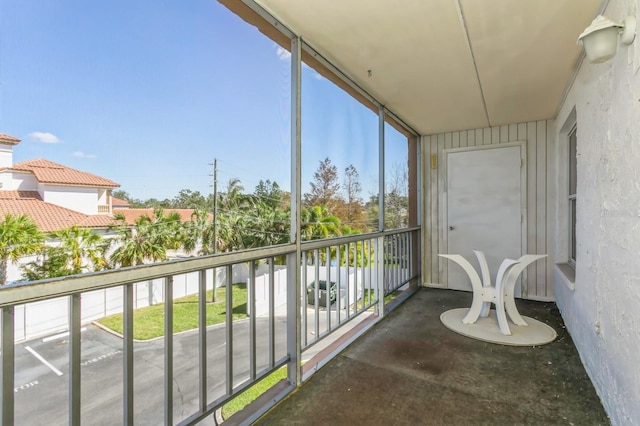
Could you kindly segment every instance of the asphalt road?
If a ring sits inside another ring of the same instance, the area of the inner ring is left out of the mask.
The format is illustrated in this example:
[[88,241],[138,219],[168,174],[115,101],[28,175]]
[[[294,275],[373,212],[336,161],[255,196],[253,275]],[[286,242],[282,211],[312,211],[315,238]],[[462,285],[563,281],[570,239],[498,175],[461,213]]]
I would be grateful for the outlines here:
[[[68,425],[68,341],[66,336],[59,335],[17,344],[15,348],[15,425]],[[123,352],[122,339],[89,324],[83,329],[81,354],[82,360],[82,423],[88,425],[121,425],[123,417]],[[163,378],[164,366],[164,343],[163,338],[148,342],[135,342],[134,347],[134,387],[135,423],[142,425],[163,425],[164,405]],[[198,410],[198,351],[197,330],[174,335],[174,424]],[[207,330],[208,360],[208,400],[213,401],[225,393],[225,368],[226,347],[224,326],[213,326]],[[234,387],[249,375],[249,345],[248,320],[234,322]],[[266,318],[257,318],[257,337],[258,371],[268,363],[268,323]],[[286,355],[285,318],[276,318],[276,360]]]

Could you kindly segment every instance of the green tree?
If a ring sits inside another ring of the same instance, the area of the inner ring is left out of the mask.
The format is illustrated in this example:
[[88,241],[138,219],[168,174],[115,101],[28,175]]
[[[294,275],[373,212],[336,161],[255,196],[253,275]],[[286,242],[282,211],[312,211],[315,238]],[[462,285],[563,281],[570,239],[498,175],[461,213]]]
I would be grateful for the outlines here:
[[111,193],[113,197],[118,198],[124,200],[128,202],[130,207],[133,208],[140,208],[145,206],[144,202],[138,199],[131,197],[126,191],[122,190],[115,190]]
[[182,246],[187,253],[191,253],[197,250],[197,254],[204,255],[215,253],[214,241],[213,222],[209,213],[205,209],[195,210],[192,215],[190,221],[184,223],[183,226],[184,237],[182,239]]
[[57,245],[43,247],[40,259],[29,263],[22,268],[25,277],[29,280],[36,280],[84,273],[108,268],[106,253],[111,241],[103,239],[100,235],[93,233],[89,229],[73,226],[66,229],[50,232],[49,237],[57,241]]
[[233,178],[228,181],[226,190],[223,193],[219,194],[220,198],[219,207],[215,215],[218,236],[217,240],[219,251],[227,252],[240,250],[254,246],[254,236],[252,233],[252,215],[254,211],[254,197],[243,193],[244,189],[239,179]]
[[37,253],[39,251],[44,240],[44,236],[33,221],[25,215],[17,215],[5,214],[4,218],[0,223],[0,285],[5,285],[7,278],[7,269],[9,261],[16,263],[21,257]]
[[327,208],[323,206],[315,206],[310,208],[303,208],[301,212],[301,232],[303,241],[307,240],[322,239],[340,235],[340,220],[335,216],[330,215]]
[[73,271],[68,270],[68,256],[61,247],[55,247],[47,246],[43,247],[38,259],[21,267],[23,278],[29,281],[32,281],[63,276],[72,275]]
[[104,240],[100,235],[93,233],[88,229],[75,226],[70,227],[70,228],[52,232],[50,236],[60,241],[60,246],[68,256],[68,268],[75,273],[80,273],[88,271],[97,271],[107,268],[107,263],[105,257],[106,252],[109,246],[109,240]]
[[171,204],[173,208],[193,209],[198,210],[205,210],[207,207],[207,199],[198,191],[192,191],[188,189],[182,189],[177,196],[173,197]]
[[113,217],[120,223],[115,228],[117,235],[116,240],[118,245],[110,257],[110,261],[114,265],[122,267],[140,265],[152,261],[163,261],[167,259],[167,250],[181,248],[183,240],[182,227],[180,217],[176,212],[165,216],[163,209],[159,208],[154,211],[154,219],[144,215],[137,218],[133,226],[127,225],[125,217],[121,214],[117,214]]
[[278,184],[269,180],[264,181],[260,180],[254,191],[254,195],[259,201],[262,205],[270,208],[274,210],[277,209],[282,208],[283,192],[280,188]]

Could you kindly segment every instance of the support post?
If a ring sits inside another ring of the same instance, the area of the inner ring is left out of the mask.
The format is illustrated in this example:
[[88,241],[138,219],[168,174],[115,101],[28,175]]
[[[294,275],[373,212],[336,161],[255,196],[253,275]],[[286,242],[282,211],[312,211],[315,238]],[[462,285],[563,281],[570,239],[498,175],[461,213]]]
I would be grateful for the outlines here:
[[290,239],[296,246],[295,253],[287,255],[287,351],[289,355],[288,368],[288,379],[291,384],[299,386],[301,382],[301,367],[300,363],[301,351],[300,339],[301,329],[301,292],[299,283],[301,267],[300,263],[301,255],[301,244],[300,237],[301,222],[300,218],[301,210],[301,65],[301,40],[298,36],[291,40],[291,147],[291,196]]

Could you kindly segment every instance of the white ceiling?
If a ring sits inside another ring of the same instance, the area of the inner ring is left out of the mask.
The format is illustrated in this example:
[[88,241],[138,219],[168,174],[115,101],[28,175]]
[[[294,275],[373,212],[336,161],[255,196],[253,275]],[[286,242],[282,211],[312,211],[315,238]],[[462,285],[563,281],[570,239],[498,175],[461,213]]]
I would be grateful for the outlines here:
[[255,0],[392,111],[422,134],[429,134],[553,118],[581,52],[576,42],[578,36],[597,14],[607,0]]

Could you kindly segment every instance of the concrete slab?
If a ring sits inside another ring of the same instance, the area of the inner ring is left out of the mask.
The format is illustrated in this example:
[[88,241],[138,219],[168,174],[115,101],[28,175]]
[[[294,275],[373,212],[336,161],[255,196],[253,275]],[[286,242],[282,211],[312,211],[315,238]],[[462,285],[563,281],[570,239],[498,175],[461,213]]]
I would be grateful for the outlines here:
[[609,422],[592,385],[584,370],[571,338],[565,329],[555,304],[517,300],[519,312],[546,324],[557,330],[558,338],[546,346],[525,347],[504,346],[483,342],[457,334],[443,326],[439,318],[442,312],[455,308],[468,307],[471,301],[471,293],[431,289],[422,289],[357,341],[321,369],[300,388],[256,423],[262,425],[469,425],[537,425],[546,424],[603,425]]

